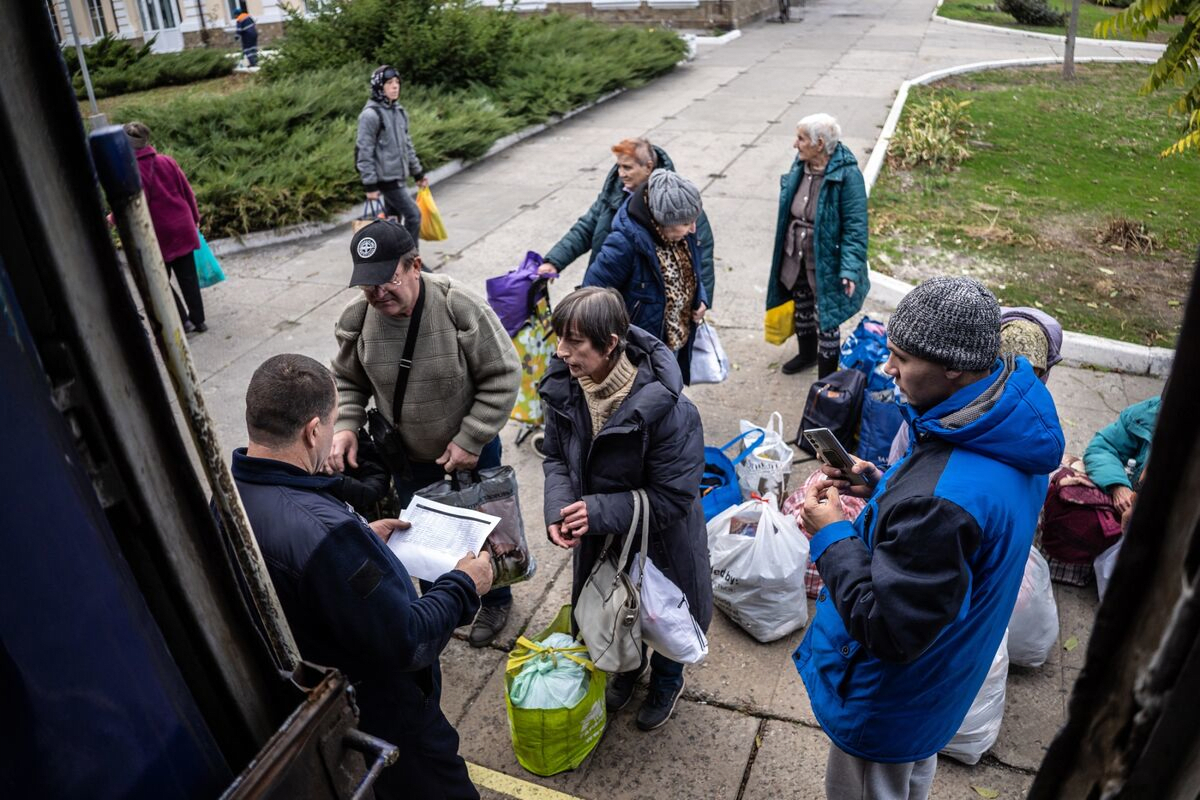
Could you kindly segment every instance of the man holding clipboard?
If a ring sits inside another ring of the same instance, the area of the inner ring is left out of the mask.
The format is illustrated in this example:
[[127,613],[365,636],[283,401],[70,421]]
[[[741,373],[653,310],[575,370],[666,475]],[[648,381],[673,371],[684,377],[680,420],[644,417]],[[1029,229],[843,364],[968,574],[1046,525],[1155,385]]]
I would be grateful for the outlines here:
[[381,800],[412,797],[475,800],[479,797],[458,754],[459,736],[440,709],[441,683],[439,657],[457,627],[472,619],[492,581],[490,555],[466,553],[418,599],[407,570],[384,543],[395,531],[409,526],[397,518],[367,523],[334,494],[342,477],[320,473],[332,445],[338,398],[332,375],[323,365],[304,355],[284,354],[268,359],[255,371],[246,394],[249,447],[234,451],[232,472],[277,593],[303,659],[341,669],[355,684],[363,730],[398,746],[398,761],[380,775],[373,792]]

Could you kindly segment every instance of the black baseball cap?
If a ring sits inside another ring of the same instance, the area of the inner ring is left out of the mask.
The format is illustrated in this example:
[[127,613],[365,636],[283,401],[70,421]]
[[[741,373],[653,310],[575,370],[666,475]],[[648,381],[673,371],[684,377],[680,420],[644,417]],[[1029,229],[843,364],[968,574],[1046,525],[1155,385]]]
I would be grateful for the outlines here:
[[416,245],[408,231],[399,223],[385,219],[378,219],[363,227],[353,235],[351,242],[351,254],[354,266],[349,286],[380,285],[391,281],[402,256],[416,249]]

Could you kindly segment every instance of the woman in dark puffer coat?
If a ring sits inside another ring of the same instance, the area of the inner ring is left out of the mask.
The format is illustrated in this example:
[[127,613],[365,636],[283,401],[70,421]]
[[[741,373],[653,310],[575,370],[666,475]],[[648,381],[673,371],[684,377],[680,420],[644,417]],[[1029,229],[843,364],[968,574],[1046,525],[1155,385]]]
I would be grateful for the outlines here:
[[[539,389],[546,408],[544,514],[551,542],[574,551],[572,601],[576,603],[581,588],[601,552],[606,534],[616,534],[615,548],[631,526],[634,488],[647,491],[650,516],[649,558],[684,593],[697,624],[707,631],[713,608],[705,521],[697,494],[704,466],[703,434],[698,410],[682,393],[683,384],[676,358],[659,339],[630,324],[624,302],[616,290],[591,287],[576,291],[555,307],[552,324],[558,339],[557,352]],[[650,688],[636,720],[639,728],[648,731],[667,723],[684,686],[683,665],[656,653],[650,659]],[[609,677],[606,699],[610,712],[627,706],[646,659],[638,670]]]

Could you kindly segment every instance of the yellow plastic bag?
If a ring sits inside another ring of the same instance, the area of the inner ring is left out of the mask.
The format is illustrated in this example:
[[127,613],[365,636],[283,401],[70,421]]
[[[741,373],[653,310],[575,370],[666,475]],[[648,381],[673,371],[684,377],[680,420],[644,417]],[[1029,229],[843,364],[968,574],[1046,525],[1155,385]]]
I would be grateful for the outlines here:
[[415,201],[421,213],[421,221],[419,235],[421,240],[432,241],[441,241],[447,239],[447,232],[436,204],[428,187],[424,187],[418,190]]
[[782,345],[794,332],[794,301],[790,300],[782,304],[769,309],[765,312],[764,321],[764,334],[766,342],[775,345]]
[[548,709],[525,709],[514,706],[510,694],[513,679],[527,660],[546,650],[537,644],[552,633],[570,633],[571,605],[565,605],[549,627],[531,639],[520,636],[507,661],[505,679],[505,699],[514,752],[519,763],[527,770],[539,776],[547,776],[577,768],[597,745],[606,725],[605,693],[606,675],[587,659],[586,647],[556,653],[583,665],[590,673],[588,689],[583,699],[572,708]]

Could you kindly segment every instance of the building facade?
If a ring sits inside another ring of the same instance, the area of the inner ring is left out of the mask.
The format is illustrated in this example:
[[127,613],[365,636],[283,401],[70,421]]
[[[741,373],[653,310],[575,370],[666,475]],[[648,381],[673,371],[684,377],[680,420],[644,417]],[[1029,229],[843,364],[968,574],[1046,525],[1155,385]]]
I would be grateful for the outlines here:
[[174,52],[189,47],[205,45],[234,48],[237,43],[234,34],[237,7],[244,3],[257,25],[261,45],[281,35],[288,8],[307,11],[305,0],[44,0],[59,43],[66,44],[73,42],[72,20],[78,28],[80,41],[86,45],[106,35],[142,42],[150,41],[153,52]]

